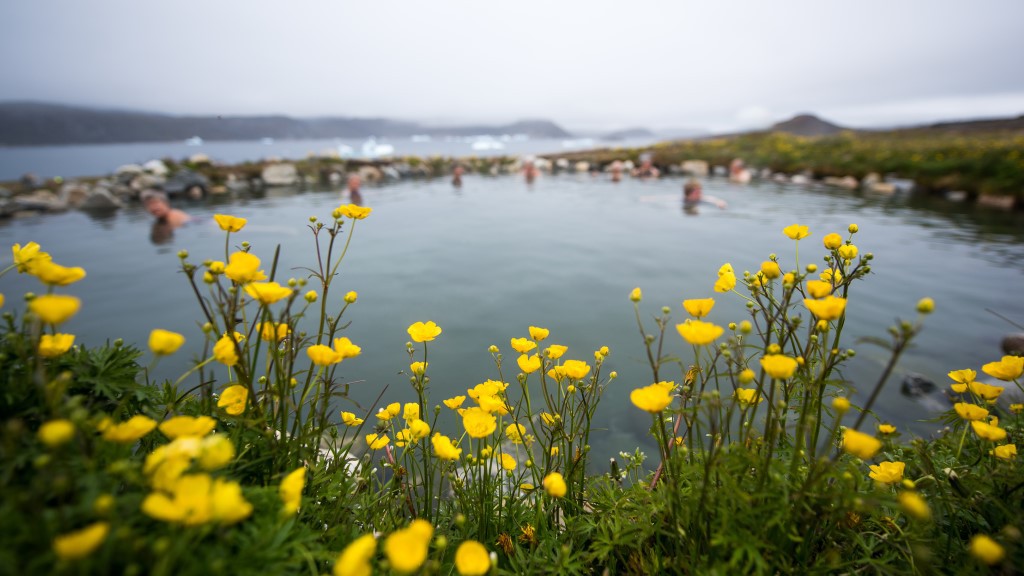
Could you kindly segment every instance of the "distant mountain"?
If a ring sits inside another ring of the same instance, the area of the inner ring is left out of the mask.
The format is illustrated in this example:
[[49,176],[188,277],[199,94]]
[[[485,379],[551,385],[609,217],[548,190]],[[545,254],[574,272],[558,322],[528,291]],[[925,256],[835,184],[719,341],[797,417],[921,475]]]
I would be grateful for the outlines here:
[[775,132],[784,132],[801,136],[822,136],[836,134],[846,129],[810,114],[800,114],[788,120],[774,124],[769,130]]
[[618,130],[606,133],[600,136],[604,140],[622,140],[633,139],[652,138],[657,137],[655,133],[648,129],[640,127],[636,127],[626,129]]
[[563,138],[571,135],[553,122],[545,120],[526,120],[510,124],[446,127],[424,126],[417,123],[379,118],[328,117],[303,119],[280,115],[266,116],[180,116],[146,112],[107,110],[33,102],[0,102],[0,145],[30,145],[177,141],[197,136],[207,140],[255,140],[267,137],[280,139],[402,137],[418,134],[462,136],[485,134],[523,134],[537,138]]

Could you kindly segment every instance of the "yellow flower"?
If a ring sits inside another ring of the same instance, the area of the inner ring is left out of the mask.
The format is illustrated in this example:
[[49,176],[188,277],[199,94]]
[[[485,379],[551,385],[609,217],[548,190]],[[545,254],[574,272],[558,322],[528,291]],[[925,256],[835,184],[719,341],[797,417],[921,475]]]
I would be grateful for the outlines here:
[[109,524],[105,522],[96,522],[80,530],[56,537],[53,543],[53,549],[56,555],[62,560],[76,560],[86,557],[96,550],[105,540],[109,532]]
[[838,253],[840,257],[846,260],[851,260],[856,257],[858,253],[858,248],[852,244],[848,244],[838,247]]
[[366,435],[365,439],[370,449],[377,450],[385,447],[390,441],[389,437],[385,434],[379,434],[373,433]]
[[670,389],[657,384],[653,384],[648,386],[636,389],[631,392],[630,397],[633,404],[637,407],[652,414],[657,414],[664,410],[672,401]]
[[50,294],[35,297],[29,302],[28,306],[29,310],[35,314],[45,323],[56,325],[61,324],[76,314],[81,305],[81,301],[77,298],[73,296]]
[[465,400],[466,396],[459,395],[445,400],[443,402],[449,409],[455,410],[461,407]]
[[714,291],[721,293],[728,292],[734,289],[737,281],[734,273],[730,271],[723,274],[721,270],[717,279],[713,287]]
[[1003,356],[1000,361],[985,364],[981,369],[987,374],[1002,381],[1012,381],[1021,376],[1024,371],[1024,357],[1014,356]]
[[708,315],[714,306],[715,302],[713,298],[707,298],[703,299],[690,299],[682,301],[683,306],[690,315],[698,319]]
[[430,432],[430,427],[428,423],[422,420],[412,420],[408,422],[407,437],[409,441],[417,441],[427,437]]
[[424,519],[416,519],[411,522],[407,528],[397,530],[386,538],[383,545],[385,554],[393,570],[405,574],[415,572],[423,565],[428,555],[428,547],[434,531],[433,526]]
[[5,299],[3,294],[1,292],[0,294],[0,307],[2,307]]
[[318,298],[318,293],[314,290],[310,290],[305,293],[304,298],[306,302],[311,303],[316,302]]
[[879,483],[886,484],[894,484],[898,483],[902,480],[905,467],[905,462],[887,462],[889,461],[869,466],[870,470],[869,477]]
[[591,367],[583,361],[579,360],[567,360],[558,368],[561,368],[562,373],[572,379],[578,380],[584,378],[590,371]]
[[829,250],[834,250],[840,247],[843,243],[843,239],[839,234],[835,233],[831,233],[826,235],[823,239],[823,243],[825,248]]
[[221,229],[228,232],[239,232],[246,224],[248,219],[222,214],[215,214],[213,217]]
[[213,434],[202,439],[198,459],[200,467],[206,470],[210,471],[219,469],[225,466],[233,460],[235,456],[235,446],[225,434]]
[[538,342],[542,341],[548,337],[551,332],[547,329],[533,326],[529,326],[529,333],[531,338]]
[[174,354],[185,342],[184,336],[178,333],[160,329],[153,329],[150,334],[148,344],[151,351],[158,356]]
[[410,365],[410,370],[414,375],[421,376],[424,374],[428,366],[428,363],[422,362],[412,362]]
[[224,274],[230,279],[240,284],[251,282],[267,280],[263,271],[259,269],[260,263],[260,259],[254,255],[241,251],[230,254],[229,263],[224,269]]
[[794,374],[799,364],[796,359],[780,354],[770,354],[764,356],[760,359],[760,363],[763,370],[772,377],[778,379],[788,379]]
[[1005,558],[1005,551],[1003,547],[994,540],[988,536],[983,534],[979,534],[972,537],[969,543],[968,548],[970,554],[985,564],[992,565],[999,563]]
[[840,271],[829,268],[823,271],[819,276],[820,280],[828,283],[834,286],[838,286],[842,281],[843,277]]
[[1015,444],[1007,444],[1005,445],[998,446],[993,449],[993,455],[1001,459],[1007,460],[1011,460],[1015,458],[1017,454],[1017,449]]
[[232,415],[240,415],[245,411],[248,395],[248,391],[246,387],[242,385],[233,385],[226,388],[222,393],[218,401],[217,406],[224,409],[227,414]]
[[934,311],[935,303],[933,299],[928,297],[926,297],[919,300],[916,306],[917,311],[922,314],[929,314]]
[[344,549],[336,561],[333,570],[333,576],[372,576],[372,567],[370,563],[376,553],[376,541],[373,534],[365,534],[352,542]]
[[1009,405],[1009,409],[1012,413],[1017,414],[1024,413],[1024,403],[1014,403]]
[[235,342],[232,337],[225,334],[215,344],[213,350],[213,355],[216,360],[229,367],[234,366],[238,363],[239,359],[235,349]]
[[975,395],[988,401],[993,401],[999,397],[1004,390],[1004,387],[990,385],[978,382],[971,382],[967,384],[967,388]]
[[363,423],[365,421],[362,419],[357,417],[354,413],[350,412],[342,412],[341,414],[342,422],[347,426],[352,427],[357,426]]
[[762,275],[769,280],[777,279],[782,273],[780,268],[777,262],[769,261],[771,260],[762,262],[760,269]]
[[455,558],[455,563],[456,569],[461,576],[484,576],[490,571],[491,563],[488,551],[481,543],[473,540],[467,540],[462,542],[456,551]]
[[504,470],[508,471],[512,471],[516,468],[518,463],[514,457],[508,454],[503,453],[499,456],[501,456],[501,465]]
[[462,449],[455,446],[449,437],[442,435],[439,431],[432,436],[431,441],[435,455],[442,460],[456,460],[461,456]]
[[50,286],[65,286],[76,282],[82,279],[86,276],[85,270],[80,267],[74,267],[70,268],[59,265],[49,260],[42,260],[32,265],[29,271],[32,275],[36,276],[41,282]]
[[541,366],[541,360],[537,354],[530,356],[523,354],[516,360],[520,368],[524,373],[529,374],[538,370]]
[[804,299],[804,303],[814,316],[821,320],[831,321],[837,319],[843,315],[847,302],[844,298],[832,296],[827,296],[822,300]]
[[263,322],[259,324],[259,331],[261,339],[268,342],[279,342],[287,338],[290,333],[290,326],[286,323]]
[[543,479],[542,484],[548,495],[557,498],[563,498],[567,492],[567,486],[563,477],[559,472],[552,472]]
[[216,420],[208,416],[200,416],[196,417],[188,416],[176,416],[164,421],[159,424],[159,430],[171,440],[181,437],[202,437],[213,431],[216,425]]
[[867,460],[873,457],[882,448],[882,443],[875,438],[867,434],[851,429],[846,429],[843,434],[842,444],[845,451],[863,460]]
[[749,407],[757,405],[764,400],[760,395],[756,389],[749,389],[739,388],[735,390],[734,395],[737,401],[744,407]]
[[745,368],[747,369],[742,370],[738,376],[738,379],[741,384],[748,384],[754,380],[757,374],[750,368]]
[[477,407],[472,407],[463,411],[462,415],[463,425],[468,434],[474,438],[483,438],[488,436],[493,433],[497,426],[496,418],[492,414],[481,408]]
[[334,350],[340,355],[342,360],[359,356],[362,348],[352,343],[350,339],[346,337],[334,338]]
[[75,426],[70,420],[64,419],[58,419],[45,422],[40,427],[37,433],[39,440],[49,448],[55,448],[68,442],[74,438],[75,432]]
[[567,351],[568,347],[563,345],[557,345],[553,344],[544,349],[544,355],[550,359],[557,360],[561,358],[564,354]]
[[842,397],[837,397],[833,400],[832,405],[833,409],[840,415],[844,414],[851,408],[851,404],[848,398]]
[[954,403],[954,409],[959,416],[964,420],[973,421],[981,420],[989,415],[989,411],[973,404],[965,403]]
[[420,411],[419,404],[415,403],[405,403],[403,407],[403,419],[408,423],[420,419]]
[[895,426],[888,424],[878,424],[878,432],[884,435],[889,435],[894,433],[898,430]]
[[436,337],[442,333],[442,329],[432,321],[425,322],[417,322],[411,325],[408,329],[408,333],[414,342],[426,342],[433,341]]
[[305,486],[306,468],[301,466],[284,477],[279,487],[279,495],[283,503],[282,512],[285,515],[291,515],[297,512],[301,503],[302,492]]
[[809,230],[807,226],[794,224],[784,228],[783,233],[791,239],[799,240],[810,235]]
[[517,352],[521,354],[525,354],[537,347],[536,343],[525,338],[511,338],[511,347]]
[[715,340],[723,333],[724,329],[720,326],[698,320],[687,320],[685,323],[676,325],[677,330],[682,337],[690,344],[698,346],[706,345],[711,343]]
[[334,212],[338,214],[356,220],[360,220],[364,219],[372,212],[372,208],[358,206],[354,204],[340,205]]
[[252,505],[242,497],[241,486],[236,482],[223,479],[214,480],[207,474],[182,475],[175,481],[168,495],[161,492],[153,492],[145,498],[141,506],[143,513],[155,519],[190,526],[215,521],[225,525],[235,523],[248,517],[252,511]]
[[327,366],[335,364],[342,361],[341,355],[334,349],[327,345],[311,345],[307,350],[307,355],[314,364],[318,366]]
[[819,280],[809,280],[807,283],[807,292],[814,298],[822,298],[831,294],[833,287],[831,283]]
[[48,253],[41,251],[40,245],[35,242],[29,242],[23,247],[19,244],[12,245],[12,254],[14,263],[17,267],[19,273],[31,272],[34,267],[43,262],[47,262],[51,261],[51,257]]
[[252,282],[245,285],[245,292],[251,297],[264,305],[269,305],[288,297],[293,293],[292,289],[281,285],[276,282]]
[[513,423],[506,426],[505,433],[506,437],[514,444],[523,444],[523,436],[527,429],[522,425],[517,423]]
[[898,501],[901,508],[907,515],[919,520],[928,521],[931,517],[931,512],[930,508],[924,499],[915,492],[909,491],[902,491],[898,496]]
[[640,288],[636,287],[630,292],[629,298],[631,301],[636,303],[641,301],[642,297],[642,292]]
[[46,358],[53,358],[61,355],[67,352],[73,344],[75,339],[75,335],[67,334],[57,333],[53,335],[44,334],[40,338],[38,349],[39,355]]
[[971,425],[977,435],[984,440],[993,441],[1001,441],[1005,439],[1007,435],[1006,430],[998,427],[997,425],[987,423],[980,420],[971,421]]

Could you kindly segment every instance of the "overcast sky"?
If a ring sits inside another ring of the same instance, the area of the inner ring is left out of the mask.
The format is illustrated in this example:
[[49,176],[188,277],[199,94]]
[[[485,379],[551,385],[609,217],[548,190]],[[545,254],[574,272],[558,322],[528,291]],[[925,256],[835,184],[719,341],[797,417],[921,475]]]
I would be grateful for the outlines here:
[[525,118],[549,118],[571,129],[611,129],[627,127],[731,129],[759,127],[806,110],[843,125],[858,127],[910,124],[938,120],[1024,114],[1024,1],[1016,0],[749,0],[602,1],[598,0],[463,0],[350,2],[346,0],[176,0],[167,2],[98,0],[4,0],[0,5],[0,100],[38,100],[188,114],[260,114],[370,116],[437,122],[502,122]]

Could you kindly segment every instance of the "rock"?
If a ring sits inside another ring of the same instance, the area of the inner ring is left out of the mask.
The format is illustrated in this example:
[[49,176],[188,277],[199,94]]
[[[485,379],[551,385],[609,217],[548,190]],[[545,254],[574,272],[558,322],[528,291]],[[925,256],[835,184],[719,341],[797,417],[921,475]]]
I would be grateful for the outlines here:
[[219,185],[217,186],[211,186],[209,190],[211,195],[223,195],[228,193],[228,187],[223,185]]
[[810,182],[810,178],[803,174],[796,174],[791,177],[790,180],[791,183],[797,185],[805,185]]
[[767,179],[771,178],[773,174],[769,168],[762,168],[758,173],[758,177],[761,179]]
[[574,168],[575,171],[581,173],[589,172],[590,167],[590,163],[585,161],[580,161],[575,163]]
[[901,394],[908,397],[915,398],[928,395],[935,391],[936,385],[925,377],[919,374],[912,373],[905,376],[901,383]]
[[703,160],[686,160],[681,163],[680,167],[683,173],[686,174],[697,177],[706,177],[709,173],[709,166],[707,162]]
[[15,199],[18,209],[51,212],[58,212],[66,210],[68,207],[66,203],[59,198],[57,194],[45,189],[38,189],[28,194],[20,196]]
[[182,170],[167,179],[163,187],[164,192],[170,196],[181,195],[188,193],[194,194],[197,188],[200,192],[200,197],[208,189],[209,183],[206,177],[200,174],[187,170]]
[[364,182],[378,182],[383,179],[383,173],[377,167],[369,165],[365,165],[358,168],[357,174]]
[[862,181],[862,185],[866,188],[870,189],[874,185],[878,183],[882,182],[881,176],[877,173],[872,172],[866,175]]
[[155,188],[162,187],[166,180],[163,176],[159,176],[151,174],[147,174],[140,174],[131,179],[128,185],[137,192],[150,188]]
[[18,207],[16,202],[5,197],[0,197],[0,217],[4,218],[13,216],[18,210]]
[[789,177],[783,173],[774,173],[771,178],[773,181],[781,183],[786,183],[790,181]]
[[1012,333],[1003,338],[1001,345],[1003,352],[1007,355],[1024,356],[1024,333]]
[[78,208],[82,210],[93,211],[109,211],[119,209],[123,207],[122,201],[115,196],[110,190],[100,187],[96,187],[91,192],[88,197]]
[[228,190],[234,192],[244,191],[250,188],[250,184],[247,180],[240,178],[235,173],[228,173],[225,184]]
[[826,177],[823,181],[825,185],[853,190],[859,186],[857,179],[851,176],[845,176],[841,178],[837,177]]
[[387,178],[396,180],[401,179],[401,174],[392,166],[385,166],[381,168],[382,174]]
[[559,170],[569,170],[569,160],[564,158],[560,158],[555,161],[554,166]]
[[889,195],[893,194],[898,190],[894,184],[885,182],[875,182],[867,186],[867,188],[870,192]]
[[729,173],[727,166],[714,166],[712,169],[712,174],[715,176],[727,176]]
[[85,185],[75,182],[70,182],[63,185],[60,190],[59,195],[60,199],[72,208],[77,208],[83,204],[88,198],[91,193],[90,189]]
[[0,199],[6,199],[11,198],[12,194],[12,192],[6,188],[2,187],[0,187]]
[[1013,195],[1001,195],[983,194],[978,197],[978,205],[986,207],[1004,210],[1013,210],[1016,199]]
[[945,195],[946,199],[952,202],[962,202],[966,200],[968,196],[967,191],[947,191]]
[[169,171],[168,167],[160,160],[154,159],[143,164],[143,169],[147,172],[154,175],[164,177],[168,175]]
[[198,153],[189,157],[189,163],[194,165],[211,164],[209,156],[203,153]]
[[135,164],[127,164],[118,167],[113,174],[119,176],[127,174],[132,176],[140,174],[144,172],[144,168],[142,166]]

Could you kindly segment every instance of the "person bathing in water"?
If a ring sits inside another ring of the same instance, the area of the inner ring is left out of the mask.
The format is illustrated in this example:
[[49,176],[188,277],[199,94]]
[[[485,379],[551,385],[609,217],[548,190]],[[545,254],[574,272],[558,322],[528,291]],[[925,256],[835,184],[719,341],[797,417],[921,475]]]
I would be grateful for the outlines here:
[[703,194],[701,183],[695,179],[691,179],[683,186],[684,194],[683,202],[685,210],[690,210],[694,209],[702,202],[714,205],[720,209],[724,209],[728,206],[725,201],[713,196]]

